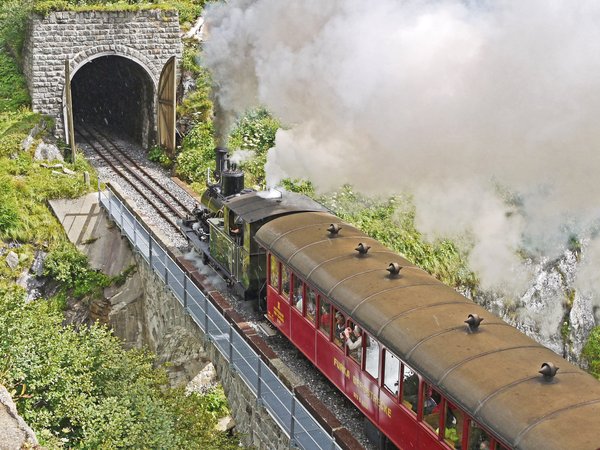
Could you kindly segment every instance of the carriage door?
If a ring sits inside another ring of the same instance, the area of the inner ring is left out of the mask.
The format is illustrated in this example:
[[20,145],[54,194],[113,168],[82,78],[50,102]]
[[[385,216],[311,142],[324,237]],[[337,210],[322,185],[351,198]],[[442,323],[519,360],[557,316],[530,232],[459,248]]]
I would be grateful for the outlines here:
[[169,155],[173,156],[175,152],[175,136],[176,114],[176,59],[174,55],[166,63],[161,73],[158,89],[158,142],[160,146],[164,148]]

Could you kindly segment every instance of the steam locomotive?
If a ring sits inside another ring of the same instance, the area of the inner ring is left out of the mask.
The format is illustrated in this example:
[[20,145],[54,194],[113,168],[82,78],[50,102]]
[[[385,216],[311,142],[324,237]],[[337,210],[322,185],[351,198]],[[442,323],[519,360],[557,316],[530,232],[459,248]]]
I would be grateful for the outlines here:
[[264,224],[276,217],[303,211],[328,211],[325,207],[305,196],[289,192],[272,191],[262,192],[244,188],[244,173],[228,160],[226,149],[218,147],[215,150],[216,167],[213,173],[216,183],[207,183],[207,188],[201,196],[201,204],[195,207],[191,216],[182,222],[181,229],[188,241],[202,256],[205,263],[211,263],[226,279],[236,294],[245,299],[255,301],[262,299],[264,307],[266,271],[266,257],[265,252],[254,239],[257,230]]
[[184,226],[206,257],[227,274],[236,290],[246,298],[266,298],[267,318],[342,392],[364,413],[367,429],[380,448],[499,450],[511,449],[600,449],[600,383],[593,377],[537,343],[351,225],[343,222],[322,206],[302,196],[272,195],[243,189],[243,174],[227,165],[224,150],[217,158],[218,183],[207,188],[196,218]]

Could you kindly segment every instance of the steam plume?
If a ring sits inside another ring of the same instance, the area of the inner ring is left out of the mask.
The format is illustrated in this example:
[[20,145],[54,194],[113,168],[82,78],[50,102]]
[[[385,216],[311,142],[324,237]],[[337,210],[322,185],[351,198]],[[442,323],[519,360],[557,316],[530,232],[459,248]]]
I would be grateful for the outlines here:
[[[455,234],[469,228],[477,240],[470,259],[485,286],[500,286],[520,291],[526,281],[514,251],[521,246],[550,259],[563,253],[570,235],[592,238],[600,212],[600,183],[595,181],[600,167],[600,134],[597,120],[600,110],[600,5],[599,1],[496,0],[382,0],[374,3],[361,0],[233,0],[208,9],[209,39],[205,46],[205,59],[219,85],[219,98],[223,110],[232,115],[258,104],[264,105],[291,127],[278,132],[275,147],[269,151],[267,169],[270,186],[285,177],[307,177],[323,192],[348,182],[364,193],[414,192],[419,229],[432,236]],[[590,252],[586,265],[597,266],[600,252]],[[498,194],[507,189],[516,201],[506,202],[506,197]]]

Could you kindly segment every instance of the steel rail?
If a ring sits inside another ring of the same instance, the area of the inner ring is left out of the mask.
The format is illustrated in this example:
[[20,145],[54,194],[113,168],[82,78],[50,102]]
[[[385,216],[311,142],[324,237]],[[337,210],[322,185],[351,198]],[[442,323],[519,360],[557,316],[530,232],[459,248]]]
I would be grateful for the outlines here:
[[154,181],[154,176],[150,173],[137,162],[123,151],[122,147],[115,143],[113,139],[100,129],[94,126],[89,127],[83,126],[86,131],[92,130],[92,134],[99,142],[98,136],[100,136],[108,142],[118,153],[120,158],[121,156],[148,178],[144,180],[149,180],[156,184],[160,190],[164,191],[168,197],[170,197],[185,213],[179,217],[184,218],[186,214],[191,212],[191,209],[171,192],[159,184]]
[[[159,194],[154,192],[154,189],[143,180],[140,180],[139,175],[133,173],[129,169],[124,170],[117,166],[102,150],[97,147],[99,145],[124,167],[127,168],[118,158],[114,156],[110,150],[105,148],[101,143],[97,141],[97,146],[93,143],[90,136],[86,136],[78,130],[77,133],[111,168],[114,171],[130,185],[155,209],[158,214],[174,228],[177,232],[181,234],[178,223],[173,219],[172,214],[180,218],[180,213],[173,208],[171,204],[167,201]],[[152,199],[137,183],[133,182],[128,174],[133,174],[136,178],[141,181],[145,188],[151,191],[155,197],[159,199],[160,203]],[[171,214],[166,213],[163,209],[167,209]]]

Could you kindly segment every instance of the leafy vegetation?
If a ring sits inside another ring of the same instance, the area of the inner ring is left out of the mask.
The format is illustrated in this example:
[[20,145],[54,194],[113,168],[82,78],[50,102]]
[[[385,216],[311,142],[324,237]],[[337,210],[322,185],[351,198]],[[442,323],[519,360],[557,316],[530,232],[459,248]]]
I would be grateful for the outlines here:
[[[102,448],[150,448],[173,449],[186,448],[229,449],[237,448],[237,440],[214,430],[217,419],[227,412],[227,404],[222,390],[203,395],[184,393],[183,388],[171,389],[164,369],[155,367],[154,355],[142,350],[124,351],[120,341],[105,327],[98,325],[76,328],[63,325],[63,310],[68,298],[91,298],[99,295],[104,287],[122,282],[134,268],[129,268],[118,276],[110,278],[92,269],[84,255],[67,242],[61,226],[47,207],[48,199],[77,197],[90,191],[82,176],[69,176],[44,167],[32,157],[32,153],[47,129],[53,128],[49,120],[31,112],[25,83],[14,60],[22,49],[24,20],[30,11],[47,11],[69,7],[101,7],[123,9],[124,2],[64,1],[22,1],[9,0],[0,2],[0,261],[0,382],[9,389],[22,416],[36,432],[41,444],[50,449],[63,448],[95,449]],[[61,285],[57,296],[26,303],[25,293],[14,281],[30,267],[35,253],[40,249],[48,251],[43,274]],[[170,3],[169,7],[182,7],[180,18],[191,22],[196,16],[204,1],[187,0]],[[75,160],[64,165],[80,174],[93,171],[79,153]],[[41,130],[26,151],[21,144],[35,125]],[[4,256],[10,251],[16,253],[18,261],[14,270],[4,263]],[[157,7],[156,3],[131,1],[133,7]],[[92,186],[96,186],[97,179],[92,175]]]
[[86,449],[109,448],[152,448],[175,449],[185,448],[230,449],[237,448],[236,442],[214,429],[217,417],[227,411],[219,395],[184,395],[183,389],[169,389],[165,370],[153,368],[153,356],[146,351],[136,350],[124,351],[119,340],[106,328],[98,325],[78,330],[62,326],[63,316],[57,302],[41,301],[25,303],[23,292],[14,286],[0,288],[0,351],[3,356],[0,365],[0,382],[10,390],[25,420],[33,427],[42,443],[51,448],[73,448]]
[[477,286],[477,280],[475,276],[468,268],[466,258],[454,243],[448,240],[441,240],[434,243],[427,243],[415,227],[414,221],[415,211],[409,197],[398,196],[387,199],[376,199],[365,197],[353,192],[350,186],[346,186],[340,192],[319,198],[321,202],[336,212],[338,216],[356,226],[369,235],[395,251],[403,255],[411,262],[424,269],[445,283],[453,286],[472,289]]
[[168,169],[173,166],[173,162],[171,158],[167,154],[164,149],[159,146],[155,146],[148,151],[148,159],[159,164],[165,168]]
[[247,177],[246,183],[258,189],[266,189],[264,166],[266,162],[267,152],[270,148],[274,146],[276,132],[281,127],[281,123],[275,118],[264,107],[253,111],[249,111],[246,115],[239,120],[229,137],[228,147],[234,151],[238,149],[248,151],[252,153],[253,157],[242,162],[240,167],[245,170]]
[[600,326],[596,326],[591,332],[585,345],[582,352],[582,356],[588,364],[590,373],[600,380]]

